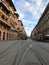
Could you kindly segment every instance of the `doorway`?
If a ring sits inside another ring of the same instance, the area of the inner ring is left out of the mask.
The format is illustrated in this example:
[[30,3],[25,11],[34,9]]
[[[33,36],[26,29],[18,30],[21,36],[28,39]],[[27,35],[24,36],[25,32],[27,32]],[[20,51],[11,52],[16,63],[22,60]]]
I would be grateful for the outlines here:
[[3,32],[3,40],[5,40],[5,32]]
[[1,30],[0,32],[0,41],[1,39]]

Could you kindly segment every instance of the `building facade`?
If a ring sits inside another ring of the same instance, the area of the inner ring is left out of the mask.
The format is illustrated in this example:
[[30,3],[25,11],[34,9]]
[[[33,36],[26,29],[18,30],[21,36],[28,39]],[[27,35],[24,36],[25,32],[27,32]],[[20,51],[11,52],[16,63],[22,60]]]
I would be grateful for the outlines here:
[[[19,24],[18,17],[19,19],[19,14],[14,12],[16,11],[16,10],[12,1],[13,0],[0,0],[0,40],[15,40],[19,38],[19,32],[17,27],[22,26]],[[20,29],[21,29],[21,28],[20,27]]]
[[44,11],[37,24],[33,30],[31,34],[31,38],[39,40],[42,40],[49,39],[49,2],[48,4]]
[[19,24],[18,22],[18,26],[17,29],[19,34],[18,35],[19,38],[22,39],[26,39],[27,38],[27,34],[26,33],[23,25],[21,20],[18,20]]

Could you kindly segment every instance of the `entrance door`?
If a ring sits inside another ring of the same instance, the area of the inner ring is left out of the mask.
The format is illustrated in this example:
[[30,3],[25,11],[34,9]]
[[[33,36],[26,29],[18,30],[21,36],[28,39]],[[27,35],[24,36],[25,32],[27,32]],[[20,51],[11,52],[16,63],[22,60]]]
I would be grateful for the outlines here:
[[1,30],[0,32],[0,41],[1,39]]
[[3,32],[3,40],[5,40],[5,32]]
[[7,34],[7,41],[8,39],[8,32]]

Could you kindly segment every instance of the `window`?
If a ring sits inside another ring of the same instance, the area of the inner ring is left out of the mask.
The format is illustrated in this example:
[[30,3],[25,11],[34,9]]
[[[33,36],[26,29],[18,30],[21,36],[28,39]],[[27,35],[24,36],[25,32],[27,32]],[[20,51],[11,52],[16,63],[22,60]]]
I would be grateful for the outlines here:
[[16,29],[19,30],[19,28]]
[[4,16],[2,15],[3,20],[4,18]]

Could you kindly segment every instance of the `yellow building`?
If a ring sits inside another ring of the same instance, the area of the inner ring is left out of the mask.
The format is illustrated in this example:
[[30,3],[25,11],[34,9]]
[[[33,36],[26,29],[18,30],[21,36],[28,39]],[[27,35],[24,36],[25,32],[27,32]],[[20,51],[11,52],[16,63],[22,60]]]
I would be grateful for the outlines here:
[[49,2],[48,4],[42,15],[39,20],[37,24],[31,34],[31,38],[36,39],[40,39],[41,40],[45,39],[49,39]]
[[13,0],[0,0],[0,40],[15,40],[19,38],[18,35],[19,37],[18,29],[17,31],[17,26],[22,26],[20,25],[19,24],[19,20],[18,22],[19,14],[14,12],[16,11],[16,10],[12,1]]

